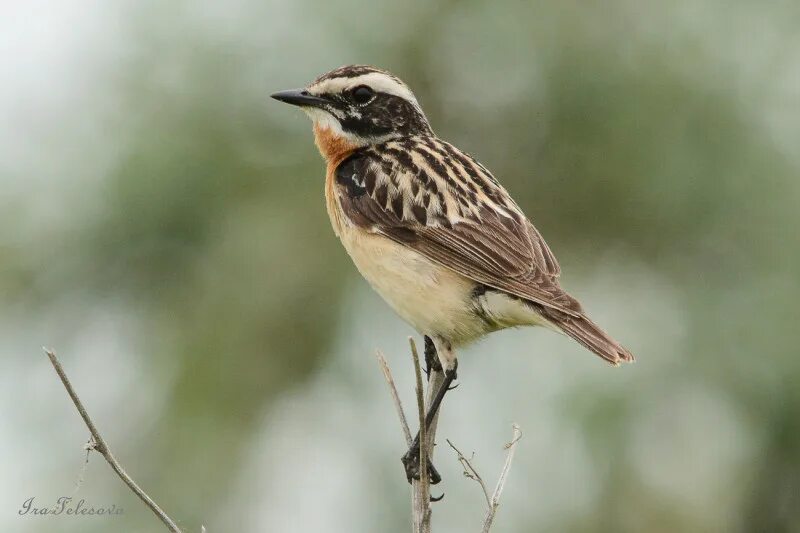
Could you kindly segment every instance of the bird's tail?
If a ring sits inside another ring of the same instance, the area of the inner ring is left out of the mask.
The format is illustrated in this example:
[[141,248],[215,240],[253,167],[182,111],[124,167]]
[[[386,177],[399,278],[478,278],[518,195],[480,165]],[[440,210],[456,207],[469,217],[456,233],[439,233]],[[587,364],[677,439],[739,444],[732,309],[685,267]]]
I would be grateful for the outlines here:
[[553,325],[584,346],[610,363],[616,366],[623,362],[633,362],[635,358],[631,352],[616,341],[582,313],[574,316],[552,309],[545,309],[546,316]]

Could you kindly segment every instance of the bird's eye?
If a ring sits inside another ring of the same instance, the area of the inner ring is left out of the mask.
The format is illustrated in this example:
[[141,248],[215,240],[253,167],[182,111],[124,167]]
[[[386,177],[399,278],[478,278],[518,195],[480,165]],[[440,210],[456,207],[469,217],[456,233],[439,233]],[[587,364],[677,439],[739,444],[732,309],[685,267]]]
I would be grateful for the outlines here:
[[373,98],[375,93],[372,89],[365,85],[361,85],[353,89],[351,93],[353,99],[356,104],[362,105],[367,103]]

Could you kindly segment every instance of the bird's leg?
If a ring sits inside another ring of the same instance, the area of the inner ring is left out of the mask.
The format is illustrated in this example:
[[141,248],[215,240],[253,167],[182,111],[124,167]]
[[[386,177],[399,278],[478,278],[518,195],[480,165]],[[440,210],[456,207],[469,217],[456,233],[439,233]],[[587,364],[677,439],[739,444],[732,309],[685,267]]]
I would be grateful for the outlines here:
[[[430,428],[446,393],[450,390],[452,382],[456,379],[458,362],[449,345],[442,343],[437,349],[426,335],[426,363],[429,369],[435,369],[434,361],[429,359],[429,354],[431,350],[440,364],[439,369],[446,365],[447,369],[444,372],[444,379],[437,391],[429,407],[424,420],[426,431]],[[420,435],[418,431],[407,452],[401,459],[406,471],[407,480],[419,479],[420,473]],[[432,484],[437,484],[441,481],[441,477],[431,462],[430,458],[426,457],[430,482]],[[441,361],[441,355],[446,355],[445,361]],[[443,350],[447,354],[441,354]]]
[[[456,377],[457,360],[452,369],[445,371],[445,377],[432,402],[427,412],[425,419],[425,426],[427,431],[430,428],[445,395]],[[420,473],[420,435],[418,431],[409,449],[401,459],[405,467],[407,478],[409,482],[413,479],[419,479]],[[425,458],[428,462],[428,471],[431,484],[438,484],[441,480],[441,476],[431,462],[429,458]]]
[[442,367],[438,357],[436,348],[431,337],[426,335],[424,338],[424,351],[426,367],[425,371],[429,381],[430,379],[430,374],[432,370],[438,371],[442,371]]

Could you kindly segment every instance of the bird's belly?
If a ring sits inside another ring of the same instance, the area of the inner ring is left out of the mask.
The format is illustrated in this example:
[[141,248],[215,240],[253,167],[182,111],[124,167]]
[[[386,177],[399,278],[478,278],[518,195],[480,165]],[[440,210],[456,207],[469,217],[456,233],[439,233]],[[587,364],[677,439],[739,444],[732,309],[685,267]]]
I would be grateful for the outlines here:
[[468,342],[487,332],[487,324],[475,311],[472,300],[472,293],[476,284],[471,280],[433,262],[418,253],[383,236],[369,233],[352,227],[341,229],[340,238],[361,274],[369,283],[399,315],[421,333],[429,335],[440,335],[457,345]]

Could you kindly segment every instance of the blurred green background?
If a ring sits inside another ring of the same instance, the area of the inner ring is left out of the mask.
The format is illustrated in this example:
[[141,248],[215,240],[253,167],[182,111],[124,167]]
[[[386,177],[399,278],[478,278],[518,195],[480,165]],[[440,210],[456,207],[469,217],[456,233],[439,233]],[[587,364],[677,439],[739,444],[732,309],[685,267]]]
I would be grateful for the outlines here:
[[[791,1],[423,2],[254,1],[38,0],[0,6],[0,432],[0,525],[3,531],[160,531],[159,524],[94,454],[76,490],[88,435],[39,347],[53,346],[117,456],[147,491],[190,531],[331,531],[409,531],[408,492],[399,461],[404,443],[373,353],[377,347],[387,352],[408,409],[414,404],[406,337],[412,333],[362,281],[329,227],[323,199],[324,170],[304,114],[267,98],[275,90],[297,87],[342,64],[370,63],[392,70],[412,86],[438,134],[475,155],[496,174],[545,236],[562,263],[564,284],[598,320],[638,356],[637,364],[614,370],[569,340],[543,330],[502,331],[461,353],[460,386],[447,400],[439,435],[476,454],[477,466],[493,483],[514,421],[524,432],[494,529],[512,532],[800,532],[800,360],[797,343],[800,260],[800,4]],[[479,487],[464,478],[452,452],[439,445],[436,461],[447,497],[433,509],[435,532],[477,531],[483,511]],[[21,502],[34,495],[43,506],[71,493],[93,504],[123,506],[122,518],[19,517]]]

